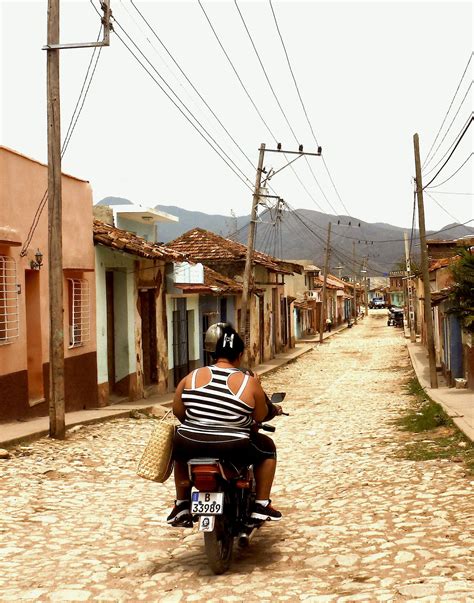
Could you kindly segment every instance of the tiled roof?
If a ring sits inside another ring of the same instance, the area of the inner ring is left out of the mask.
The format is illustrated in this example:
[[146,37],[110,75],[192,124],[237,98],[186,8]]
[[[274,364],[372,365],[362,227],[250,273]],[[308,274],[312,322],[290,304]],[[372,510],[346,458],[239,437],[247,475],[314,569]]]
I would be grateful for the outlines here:
[[176,283],[175,286],[184,292],[195,293],[224,294],[227,293],[231,294],[242,293],[242,285],[236,281],[217,272],[206,266],[204,266],[204,284],[184,284]]
[[459,259],[458,255],[447,258],[443,258],[430,261],[429,267],[429,271],[431,272],[448,266],[453,263]]
[[142,237],[132,233],[115,227],[99,220],[94,219],[93,226],[93,237],[95,243],[138,256],[149,259],[156,259],[166,261],[171,261],[182,262],[187,260],[186,256],[178,251],[167,246],[149,242]]
[[[199,262],[232,263],[237,261],[241,262],[245,262],[246,252],[247,247],[241,243],[225,238],[210,231],[196,227],[170,242],[168,245],[174,249],[189,256],[193,260]],[[271,271],[290,274],[294,272],[302,273],[303,267],[298,264],[287,262],[255,250],[254,255],[254,263],[261,265]]]
[[[333,275],[328,274],[326,285],[327,288],[332,289],[343,289],[347,286],[353,288],[353,284],[341,280]],[[319,283],[315,283],[318,288],[323,286],[324,280],[324,276],[321,274],[314,278],[318,279]]]

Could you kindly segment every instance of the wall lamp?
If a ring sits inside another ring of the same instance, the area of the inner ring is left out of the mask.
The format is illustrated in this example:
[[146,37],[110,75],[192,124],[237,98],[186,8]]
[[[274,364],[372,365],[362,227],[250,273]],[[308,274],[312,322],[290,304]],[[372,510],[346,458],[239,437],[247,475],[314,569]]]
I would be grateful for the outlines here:
[[40,270],[40,269],[43,265],[43,256],[42,252],[38,248],[35,254],[35,260],[30,260],[30,265],[31,269],[36,270]]

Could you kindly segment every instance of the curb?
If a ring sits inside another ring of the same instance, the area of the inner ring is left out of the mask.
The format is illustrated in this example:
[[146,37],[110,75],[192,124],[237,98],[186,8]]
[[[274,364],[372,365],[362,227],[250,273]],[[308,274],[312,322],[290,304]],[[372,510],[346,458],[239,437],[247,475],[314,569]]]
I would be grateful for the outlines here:
[[[436,403],[440,405],[459,430],[471,441],[474,442],[474,427],[465,420],[463,415],[461,415],[457,409],[452,407],[443,400],[438,389],[432,389],[421,376],[420,365],[416,357],[412,348],[407,344],[407,348],[413,370],[420,384],[423,388],[428,396]],[[444,388],[450,390],[452,388]]]
[[[113,411],[108,415],[100,417],[87,418],[71,422],[66,424],[66,433],[72,428],[78,425],[89,425],[99,423],[118,418],[126,418],[130,416],[134,409],[128,409],[126,410],[121,410]],[[42,429],[26,435],[7,439],[0,441],[0,447],[4,447],[7,448],[16,446],[23,443],[30,442],[49,436],[49,429]],[[153,404],[148,406],[135,409],[139,412],[150,412],[156,404]]]
[[[150,412],[154,406],[159,405],[169,408],[172,404],[172,400],[167,402],[157,402],[134,409],[133,408],[104,411],[110,413],[99,416],[77,420],[72,420],[69,424],[66,417],[66,432],[73,427],[80,425],[89,425],[103,422],[118,418],[123,418],[130,417],[130,413],[135,410],[139,412]],[[293,362],[319,345],[319,341],[303,340],[298,340],[298,344],[301,345],[301,349],[296,351],[289,358],[274,359],[278,363],[274,365],[262,363],[260,371],[258,368],[254,371],[260,376],[269,374],[288,364]],[[49,433],[49,428],[38,430],[24,435],[6,439],[0,441],[0,447],[9,448],[16,446],[20,444],[34,441],[43,437],[47,437]],[[347,329],[347,324],[342,326],[328,334],[323,341]]]

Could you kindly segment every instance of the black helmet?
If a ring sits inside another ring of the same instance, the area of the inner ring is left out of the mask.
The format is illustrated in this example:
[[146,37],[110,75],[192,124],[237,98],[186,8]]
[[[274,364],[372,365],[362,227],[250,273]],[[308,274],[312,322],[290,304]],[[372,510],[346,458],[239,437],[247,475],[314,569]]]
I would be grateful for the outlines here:
[[232,326],[226,322],[219,322],[210,326],[206,332],[205,336],[204,345],[204,350],[210,353],[215,353],[216,349],[216,345],[218,341],[224,333],[224,328]]

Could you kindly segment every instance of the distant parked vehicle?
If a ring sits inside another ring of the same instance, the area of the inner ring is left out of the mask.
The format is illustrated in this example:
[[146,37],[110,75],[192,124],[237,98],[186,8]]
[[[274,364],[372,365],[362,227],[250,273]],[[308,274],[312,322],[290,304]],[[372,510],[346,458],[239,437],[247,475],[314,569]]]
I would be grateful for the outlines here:
[[403,308],[396,307],[392,305],[389,309],[387,321],[387,326],[403,327],[404,323],[404,313]]
[[369,308],[374,309],[382,309],[386,307],[385,299],[381,298],[373,298],[369,303]]

